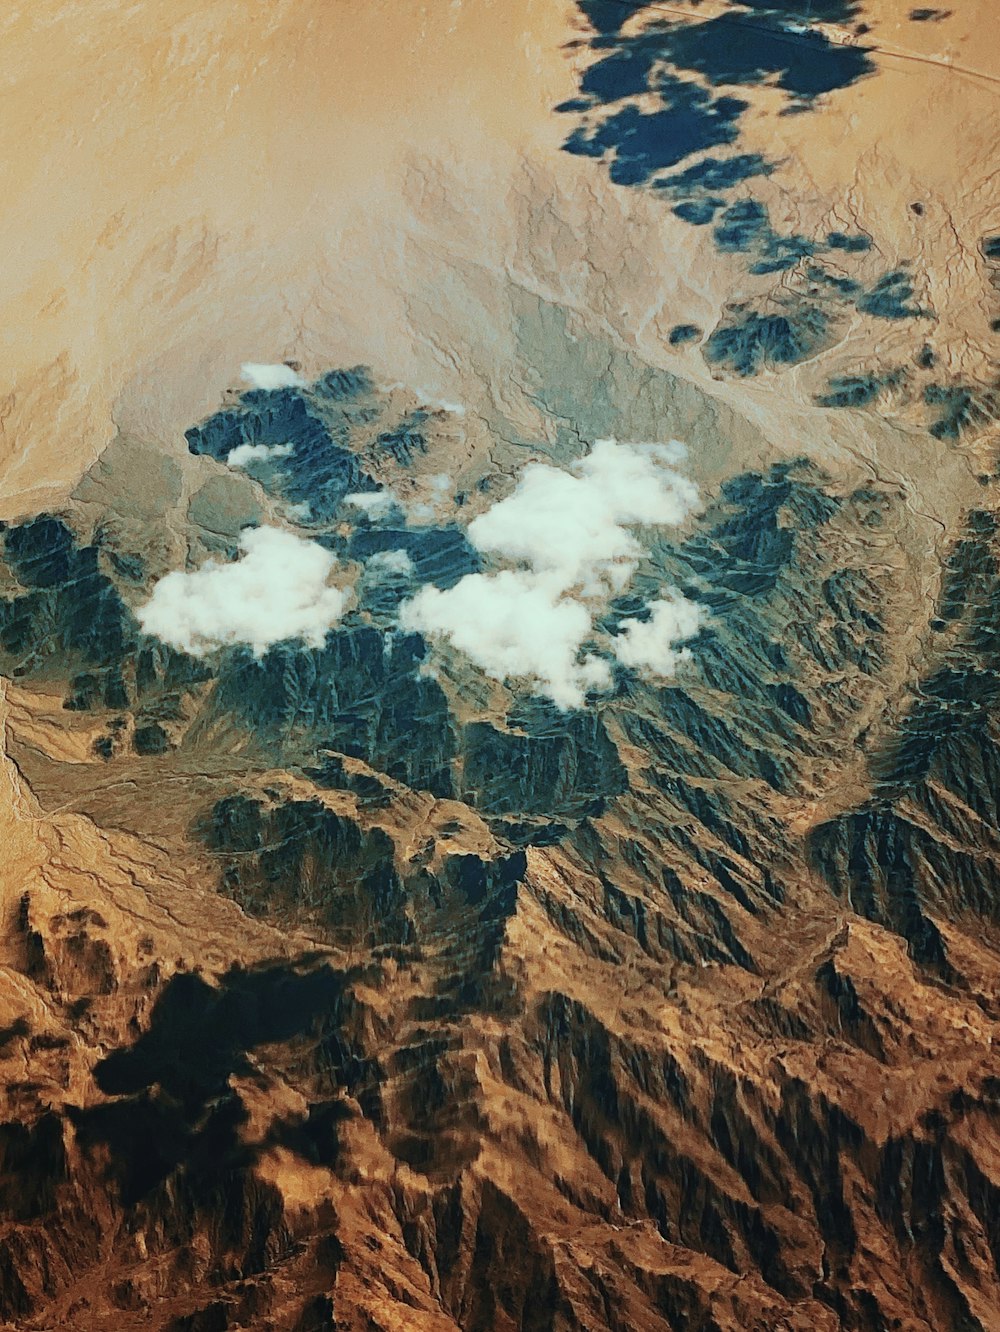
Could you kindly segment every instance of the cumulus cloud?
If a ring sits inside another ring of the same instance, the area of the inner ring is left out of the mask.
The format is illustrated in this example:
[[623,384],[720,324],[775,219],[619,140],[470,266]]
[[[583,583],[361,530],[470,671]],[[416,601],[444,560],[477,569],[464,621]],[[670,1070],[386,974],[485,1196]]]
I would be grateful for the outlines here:
[[319,544],[280,529],[267,526],[244,530],[240,537],[241,558],[228,564],[211,559],[195,572],[173,571],[157,582],[148,601],[136,613],[143,631],[196,656],[225,645],[248,644],[258,656],[277,641],[300,638],[311,647],[322,647],[328,630],[341,618],[350,594],[326,583],[337,558]]
[[241,377],[254,388],[268,391],[281,388],[301,386],[304,382],[300,375],[288,365],[281,364],[244,363],[241,367]]
[[424,407],[461,417],[465,415],[466,409],[462,404],[450,400],[437,397],[420,387],[416,387],[412,390],[419,404]]
[[360,510],[373,520],[387,516],[391,511],[399,506],[399,502],[394,492],[389,488],[376,491],[351,493],[344,497],[345,503]]
[[419,524],[430,523],[439,517],[440,512],[454,492],[454,483],[449,473],[439,473],[422,478],[422,484],[428,497],[422,501],[412,501],[404,508],[409,521]]
[[[402,626],[446,638],[488,674],[502,680],[523,676],[534,680],[537,690],[565,708],[581,706],[587,691],[608,688],[612,679],[607,662],[584,647],[595,636],[594,615],[611,596],[627,587],[645,550],[633,528],[679,524],[698,504],[697,486],[675,468],[687,454],[682,444],[623,444],[603,439],[567,471],[540,463],[525,467],[512,494],[473,520],[467,534],[476,549],[521,565],[515,570],[467,576],[446,592],[427,586],[401,608]],[[681,657],[672,647],[698,628],[700,609],[674,591],[650,606],[650,622],[626,621],[621,634],[605,645],[622,663],[663,674],[672,673]]]
[[419,386],[411,387],[401,381],[378,385],[381,391],[388,393],[398,390],[405,390],[412,393],[421,407],[443,412],[447,414],[463,417],[466,413],[466,409],[464,405],[447,399],[443,399],[435,396]]
[[501,680],[519,676],[534,677],[544,693],[565,709],[580,706],[588,689],[606,689],[612,681],[607,663],[589,654],[579,661],[581,644],[591,631],[591,614],[581,602],[561,596],[552,582],[516,571],[503,571],[494,575],[470,574],[446,592],[428,584],[401,608],[400,621],[402,628],[445,637],[490,676]]
[[660,675],[671,675],[679,663],[690,655],[686,650],[677,648],[677,644],[694,636],[704,622],[704,609],[673,589],[664,597],[648,602],[650,614],[648,620],[629,619],[622,621],[619,634],[611,639],[611,648],[618,660],[626,666]]
[[231,450],[228,454],[226,460],[229,467],[243,468],[249,463],[256,461],[270,461],[274,459],[289,456],[293,451],[293,446],[289,444],[267,446],[262,444],[250,444],[244,443]]
[[643,549],[629,527],[637,525],[677,525],[697,505],[697,486],[672,467],[684,457],[683,445],[619,444],[610,439],[595,442],[590,454],[565,471],[541,463],[526,466],[512,495],[473,520],[468,537],[479,550],[527,562],[537,572],[550,572],[564,591],[578,586],[586,597],[622,589],[633,575]]
[[366,569],[377,575],[391,575],[408,576],[414,573],[415,567],[411,557],[405,549],[394,549],[374,553],[366,562]]
[[418,389],[416,395],[421,405],[455,416],[464,417],[467,409],[462,404],[446,399],[435,398]]

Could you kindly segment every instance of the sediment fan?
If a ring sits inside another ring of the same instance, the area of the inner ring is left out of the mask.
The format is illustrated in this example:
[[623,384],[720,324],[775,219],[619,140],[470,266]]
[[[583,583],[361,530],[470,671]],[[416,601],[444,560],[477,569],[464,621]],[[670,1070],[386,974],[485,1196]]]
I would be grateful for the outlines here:
[[985,0],[916,8],[906,0],[610,0],[357,4],[352,0],[9,1],[2,26],[6,380],[0,408],[0,1326],[43,1332],[516,1332],[995,1332],[1000,1301],[1000,407],[1000,36]]

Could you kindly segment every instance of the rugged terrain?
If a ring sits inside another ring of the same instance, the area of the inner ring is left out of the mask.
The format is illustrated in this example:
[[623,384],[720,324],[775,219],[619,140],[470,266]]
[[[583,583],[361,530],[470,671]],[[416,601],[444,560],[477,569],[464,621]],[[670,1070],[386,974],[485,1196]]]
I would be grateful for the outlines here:
[[[993,156],[1000,125],[1000,39],[986,3],[923,10],[889,0],[395,4],[293,0],[71,5],[40,0],[0,19],[5,47],[5,396],[0,407],[0,905],[0,1320],[8,1328],[89,1332],[397,1332],[992,1332],[1000,1327],[1000,921],[1000,198]],[[526,561],[476,537],[536,466],[578,477],[603,439],[687,446],[668,476],[699,491],[670,521],[623,520],[635,549],[590,597],[585,645],[608,679],[569,707],[536,674],[496,671],[405,608]],[[183,640],[148,612],[165,580],[251,562],[248,529],[289,533],[330,571],[330,622],[316,638]],[[657,604],[699,608],[657,670],[626,651],[655,626]]]

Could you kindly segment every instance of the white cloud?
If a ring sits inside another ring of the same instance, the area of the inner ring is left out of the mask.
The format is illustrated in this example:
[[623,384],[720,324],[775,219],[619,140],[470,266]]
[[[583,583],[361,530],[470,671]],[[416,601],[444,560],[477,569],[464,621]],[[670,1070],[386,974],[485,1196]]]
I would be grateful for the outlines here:
[[669,590],[666,597],[650,601],[647,606],[651,613],[647,621],[632,619],[621,621],[622,632],[611,639],[611,648],[618,660],[627,666],[665,676],[673,673],[679,662],[691,655],[684,649],[678,650],[676,644],[694,636],[705,621],[704,609],[675,590]]
[[424,487],[426,498],[422,500],[412,500],[403,507],[408,520],[417,525],[431,523],[438,519],[442,511],[447,505],[454,492],[454,481],[448,473],[439,473],[422,478],[420,484]]
[[463,405],[449,400],[435,397],[420,388],[415,388],[413,392],[418,402],[421,406],[430,408],[461,417],[465,415],[466,410]]
[[612,440],[596,441],[590,454],[565,471],[543,464],[529,464],[523,471],[513,494],[474,520],[468,530],[470,540],[479,550],[526,561],[534,570],[552,572],[564,590],[579,586],[585,597],[622,589],[634,573],[643,549],[628,527],[636,525],[677,525],[697,504],[697,486],[670,466],[684,456],[683,445],[621,445]]
[[241,367],[241,377],[255,389],[268,390],[290,387],[301,386],[304,382],[300,375],[288,365],[280,364],[244,363]]
[[608,664],[591,655],[578,661],[581,645],[592,630],[591,612],[579,601],[562,597],[551,581],[521,571],[503,571],[494,575],[470,574],[446,592],[428,584],[401,608],[400,623],[404,629],[444,636],[490,676],[502,680],[520,676],[535,678],[544,693],[565,709],[582,706],[586,690],[607,688],[611,681]]
[[[603,439],[567,471],[537,463],[524,468],[513,493],[470,523],[468,537],[477,549],[527,566],[494,574],[470,574],[446,592],[427,586],[401,608],[401,625],[446,638],[492,677],[503,680],[519,677],[534,679],[536,689],[564,708],[581,706],[587,690],[608,688],[612,680],[608,663],[592,653],[580,657],[585,643],[594,637],[595,612],[630,581],[644,552],[634,527],[677,525],[698,505],[697,486],[674,468],[687,454],[682,444],[623,444]],[[672,673],[682,656],[670,647],[698,627],[701,611],[678,593],[668,590],[666,598],[652,603],[650,624],[627,621],[620,636],[603,644],[623,662],[663,674]]]
[[399,507],[399,502],[394,492],[390,489],[384,489],[377,491],[352,493],[344,497],[345,503],[360,510],[373,520],[387,516],[393,509]]
[[408,576],[413,574],[415,567],[409,553],[404,549],[394,549],[374,553],[366,562],[366,569],[376,574],[387,575],[399,575]]
[[466,406],[453,401],[436,397],[421,387],[411,387],[400,381],[394,381],[390,383],[377,385],[382,392],[389,393],[398,390],[404,390],[413,394],[420,406],[460,417],[466,416]]
[[350,594],[326,583],[337,558],[317,543],[271,526],[244,530],[240,537],[241,558],[227,565],[210,558],[197,572],[171,571],[154,586],[150,599],[136,613],[143,630],[186,652],[199,656],[225,644],[249,644],[258,656],[278,640],[302,638],[311,647],[322,647],[328,630],[341,618]]
[[293,446],[289,444],[268,446],[261,444],[249,444],[245,443],[238,446],[229,452],[226,459],[227,463],[230,467],[243,468],[249,463],[255,461],[269,461],[276,458],[286,457],[293,453]]

